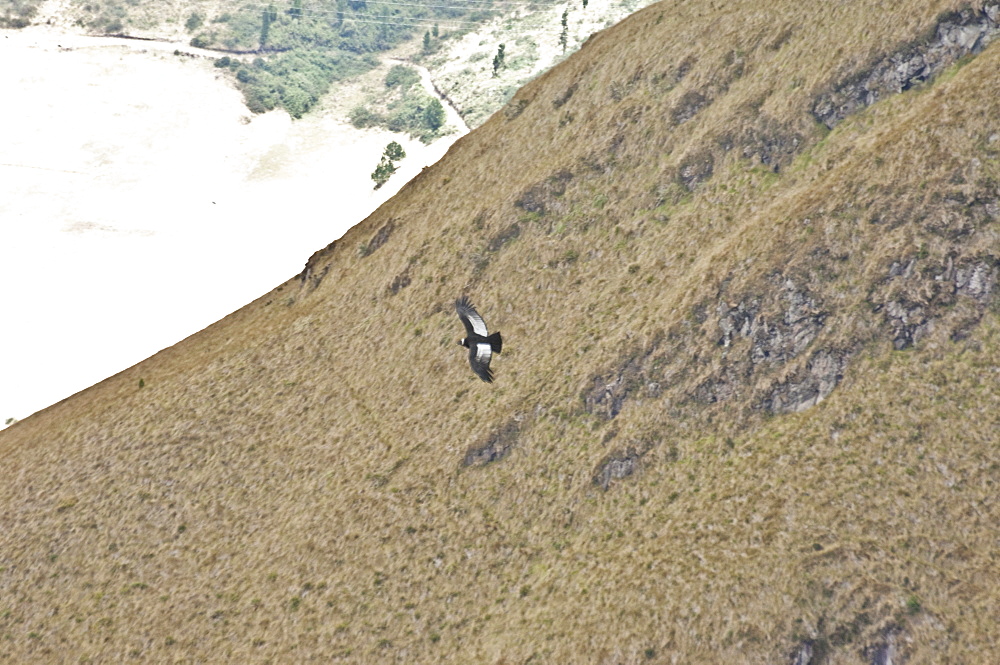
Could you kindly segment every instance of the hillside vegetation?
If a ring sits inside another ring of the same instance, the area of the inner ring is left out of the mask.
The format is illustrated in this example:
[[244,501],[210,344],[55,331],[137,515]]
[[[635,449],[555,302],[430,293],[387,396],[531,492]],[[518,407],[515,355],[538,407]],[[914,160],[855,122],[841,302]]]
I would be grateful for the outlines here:
[[[301,274],[199,334],[0,433],[0,657],[12,662],[687,663],[989,663],[1000,640],[1000,454],[1000,251],[1000,6],[945,1],[823,3],[682,1],[652,5],[591,38],[578,53],[521,89],[507,105],[342,239],[312,256]],[[467,293],[505,343],[492,386],[470,373],[452,301]]]

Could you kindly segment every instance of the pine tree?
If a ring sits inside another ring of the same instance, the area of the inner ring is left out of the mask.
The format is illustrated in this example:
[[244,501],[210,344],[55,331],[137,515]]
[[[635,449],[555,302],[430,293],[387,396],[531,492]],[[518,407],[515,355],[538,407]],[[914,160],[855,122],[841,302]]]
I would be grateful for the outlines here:
[[431,35],[429,31],[425,33],[423,40],[423,52],[426,54],[430,54],[432,50]]
[[568,40],[568,7],[562,15],[561,24],[562,28],[559,40],[563,52],[565,52],[567,48]]
[[273,14],[274,10],[273,6],[270,6],[262,11],[262,24],[260,36],[260,43],[259,47],[261,50],[265,48],[266,42],[268,37],[270,24],[273,22],[274,18]]
[[505,67],[505,44],[501,43],[499,46],[497,54],[493,60],[493,77],[497,77],[499,69]]

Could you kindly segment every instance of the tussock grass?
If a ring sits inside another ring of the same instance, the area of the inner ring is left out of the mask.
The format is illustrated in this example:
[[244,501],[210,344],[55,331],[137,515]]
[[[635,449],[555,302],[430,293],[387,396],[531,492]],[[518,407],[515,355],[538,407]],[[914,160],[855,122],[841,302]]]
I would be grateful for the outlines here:
[[[976,662],[997,641],[996,448],[1000,323],[995,289],[980,299],[967,286],[944,298],[947,267],[995,261],[999,179],[1000,51],[994,45],[944,78],[876,104],[826,133],[809,115],[810,101],[835,79],[920,36],[951,3],[910,3],[887,16],[874,5],[728,4],[654,5],[591,39],[577,55],[519,91],[509,107],[453,146],[448,156],[314,261],[318,283],[293,279],[198,335],[1,433],[0,652],[13,661],[83,659],[384,662],[782,662],[808,641],[826,663],[865,662],[865,653],[890,646],[909,663]],[[761,320],[782,331],[793,293],[806,293],[827,316],[803,350],[753,364],[754,338],[738,335],[721,347],[720,305],[754,304]],[[471,293],[490,326],[505,334],[495,384],[488,387],[469,373],[451,303],[459,293]],[[776,415],[759,406],[772,389],[798,379],[821,349],[844,354],[842,378],[827,398],[803,412]],[[889,304],[903,299],[917,303],[935,323],[910,347],[895,351]],[[596,378],[631,381],[616,417],[586,407]],[[499,430],[509,451],[497,461],[465,465],[466,454]],[[632,472],[595,484],[601,464],[632,449],[642,453]],[[691,89],[712,100],[677,126],[672,113]],[[699,399],[705,382],[729,388],[718,402]],[[357,252],[386,228],[393,229],[374,252]],[[683,165],[701,165],[697,182],[682,180]],[[389,288],[405,271],[408,285]]]

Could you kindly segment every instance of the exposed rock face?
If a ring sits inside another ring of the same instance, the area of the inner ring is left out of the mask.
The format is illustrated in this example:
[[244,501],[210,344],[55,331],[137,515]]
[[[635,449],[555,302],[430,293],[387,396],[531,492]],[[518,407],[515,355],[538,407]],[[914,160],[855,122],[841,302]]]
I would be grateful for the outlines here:
[[814,650],[814,646],[812,640],[807,640],[800,645],[793,654],[789,665],[812,665]]
[[593,482],[604,490],[608,489],[613,481],[632,475],[635,471],[645,451],[630,446],[625,452],[614,453],[604,458],[598,465],[593,476]]
[[367,256],[373,253],[383,246],[389,239],[396,227],[395,220],[390,219],[375,233],[369,241],[361,246],[360,252],[363,256]]
[[813,115],[831,129],[846,117],[892,94],[899,93],[931,78],[966,55],[978,53],[995,38],[1000,29],[1000,4],[989,4],[980,12],[970,9],[943,17],[937,25],[932,37],[925,42],[911,45],[884,58],[869,69],[858,73],[834,86],[833,90],[821,95],[813,106]]
[[515,417],[509,420],[502,426],[493,432],[481,443],[469,448],[463,460],[463,466],[484,465],[504,459],[518,443],[522,428],[522,422]]
[[761,298],[752,296],[742,300],[733,308],[722,302],[718,305],[719,327],[723,333],[718,342],[719,346],[728,347],[737,335],[751,340],[750,361],[755,365],[763,362],[783,363],[800,354],[815,338],[825,321],[827,314],[807,292],[798,288],[793,280],[784,278],[779,287],[779,298],[784,302],[779,318],[768,318],[759,314]]
[[832,350],[820,350],[812,356],[804,369],[799,371],[794,377],[778,385],[761,404],[763,408],[773,413],[789,413],[802,411],[819,403],[831,393],[843,377],[843,371],[847,363],[848,353]]
[[594,377],[592,386],[584,392],[583,397],[585,408],[588,412],[611,420],[619,414],[627,397],[645,385],[648,396],[658,396],[660,388],[658,383],[650,379],[650,366],[660,343],[656,340],[646,349],[637,349],[625,355],[616,368],[607,373]]
[[900,665],[903,661],[900,645],[900,630],[896,627],[890,627],[883,632],[883,639],[880,641],[863,650],[863,654],[867,662],[871,665]]
[[[762,372],[781,366],[803,353],[816,338],[824,326],[828,314],[810,293],[796,284],[795,280],[777,274],[773,280],[775,289],[769,293],[745,296],[732,306],[723,301],[717,305],[718,325],[722,333],[716,344],[726,349],[743,339],[750,341],[748,351],[727,362],[721,370],[700,385],[693,395],[696,400],[703,403],[715,403],[729,400],[749,389],[753,377]],[[809,398],[804,398],[802,409],[809,405]]]
[[931,262],[913,257],[894,261],[889,269],[887,280],[874,291],[871,300],[874,312],[882,314],[890,329],[894,347],[898,350],[906,349],[916,344],[940,324],[951,328],[953,340],[964,336],[964,330],[979,321],[995,290],[998,273],[998,259],[992,255],[958,259],[950,255],[943,263]]
[[329,271],[330,265],[328,264],[321,269],[317,269],[319,263],[333,252],[336,242],[332,242],[324,248],[312,254],[306,263],[301,273],[297,276],[302,286],[308,286],[310,291],[316,289]]

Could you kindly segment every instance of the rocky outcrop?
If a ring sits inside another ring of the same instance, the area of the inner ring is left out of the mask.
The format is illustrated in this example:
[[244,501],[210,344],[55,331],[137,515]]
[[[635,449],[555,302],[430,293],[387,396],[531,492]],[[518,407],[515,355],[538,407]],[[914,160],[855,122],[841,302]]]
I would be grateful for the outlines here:
[[504,425],[490,433],[484,441],[469,448],[466,453],[463,460],[463,466],[481,466],[504,459],[518,443],[522,430],[522,420],[515,417],[507,421]]
[[641,459],[645,452],[635,447],[629,447],[626,451],[613,453],[605,457],[597,466],[592,478],[594,484],[599,486],[606,491],[614,481],[630,476],[635,472]]
[[359,248],[359,253],[363,256],[368,256],[376,251],[386,243],[396,227],[395,220],[390,219],[381,227],[378,230],[367,243],[363,243]]
[[719,346],[729,347],[737,336],[751,340],[749,359],[754,365],[762,363],[784,363],[800,354],[815,338],[823,326],[828,314],[807,291],[798,287],[792,279],[786,278],[779,283],[777,297],[782,306],[778,317],[769,317],[759,314],[762,298],[748,295],[733,307],[721,301],[718,306],[719,325],[722,335],[718,341]]
[[1000,259],[991,255],[960,258],[950,255],[942,262],[933,262],[924,258],[912,257],[896,260],[890,266],[886,280],[877,287],[870,298],[874,312],[882,315],[889,329],[894,348],[900,350],[912,347],[929,334],[939,325],[945,325],[953,339],[961,339],[968,333],[968,329],[979,321],[995,291],[1000,265]]
[[1000,4],[992,3],[985,6],[982,11],[968,9],[941,17],[931,37],[921,42],[909,45],[883,58],[870,67],[834,85],[831,90],[820,95],[811,108],[817,120],[831,129],[848,116],[888,96],[902,92],[931,78],[966,55],[978,53],[995,38],[1000,29]]
[[791,378],[777,385],[762,402],[761,407],[769,412],[777,414],[799,412],[816,405],[831,393],[843,377],[843,371],[847,364],[848,354],[842,351],[830,349],[816,351],[804,367]]
[[312,254],[306,263],[302,271],[297,277],[303,287],[307,287],[311,291],[316,289],[328,273],[330,266],[328,264],[319,269],[319,263],[333,252],[336,242],[332,242],[324,248]]
[[651,397],[659,396],[660,385],[650,378],[650,370],[659,347],[659,339],[644,348],[635,348],[623,355],[615,368],[592,379],[589,387],[584,390],[582,397],[586,411],[609,420],[613,419],[621,412],[626,398],[634,394],[640,394],[644,390]]

